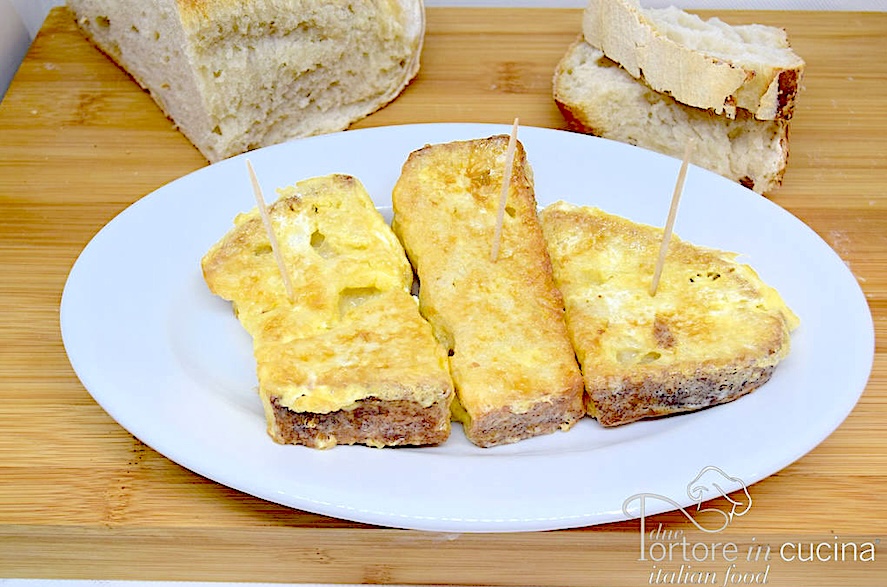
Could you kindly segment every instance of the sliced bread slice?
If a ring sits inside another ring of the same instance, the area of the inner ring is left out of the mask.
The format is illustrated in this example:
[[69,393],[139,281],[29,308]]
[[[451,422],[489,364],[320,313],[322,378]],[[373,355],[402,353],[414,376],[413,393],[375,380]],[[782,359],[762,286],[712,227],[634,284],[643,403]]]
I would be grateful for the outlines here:
[[757,24],[731,26],[717,18],[705,20],[677,8],[645,9],[635,0],[590,0],[583,14],[583,33],[587,42],[624,67],[633,76],[642,80],[657,91],[667,93],[680,102],[733,117],[740,108],[763,120],[787,119],[792,116],[805,63],[791,48],[784,29]]
[[734,119],[718,115],[711,111],[687,106],[635,79],[622,68],[580,38],[572,44],[556,68],[553,84],[554,100],[572,129],[639,146],[675,157],[681,157],[688,140],[692,139],[696,142],[691,161],[695,164],[731,179],[759,193],[770,193],[782,184],[789,155],[789,120],[758,120],[740,109]]

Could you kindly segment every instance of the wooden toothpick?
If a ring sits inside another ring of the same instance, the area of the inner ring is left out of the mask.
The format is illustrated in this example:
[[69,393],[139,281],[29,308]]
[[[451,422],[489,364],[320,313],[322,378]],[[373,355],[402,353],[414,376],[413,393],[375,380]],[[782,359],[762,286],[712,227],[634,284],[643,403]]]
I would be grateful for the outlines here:
[[660,247],[659,256],[655,267],[650,289],[650,295],[655,296],[663,269],[678,207],[679,201],[681,196],[691,154],[694,146],[694,140],[691,138],[687,143],[678,177],[676,183]]
[[505,156],[505,164],[501,195],[497,212],[497,216],[491,252],[491,261],[496,262],[498,257],[505,211],[510,184],[516,147],[516,141],[519,119],[515,117]]
[[253,167],[249,159],[246,162],[259,211],[271,245],[272,251],[281,274],[288,298],[291,303],[294,299],[294,293],[292,283],[281,253],[280,248],[273,229],[271,221],[265,202],[263,194]]

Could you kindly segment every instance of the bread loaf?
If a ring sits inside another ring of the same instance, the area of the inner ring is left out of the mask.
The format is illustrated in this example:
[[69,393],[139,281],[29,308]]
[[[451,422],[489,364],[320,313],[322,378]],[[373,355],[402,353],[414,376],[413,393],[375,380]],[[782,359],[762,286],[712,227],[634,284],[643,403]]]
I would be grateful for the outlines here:
[[667,93],[679,102],[734,117],[739,108],[762,120],[791,118],[805,62],[790,49],[785,30],[759,24],[731,26],[716,18],[705,20],[674,7],[659,9],[645,9],[635,0],[590,0],[583,14],[583,32],[586,41],[656,91]]
[[605,426],[615,426],[645,418],[681,413],[732,401],[766,383],[790,350],[790,333],[799,321],[774,289],[764,283],[750,266],[736,262],[734,254],[699,247],[673,236],[655,296],[649,290],[662,238],[662,230],[594,209],[557,202],[540,211],[540,219],[551,257],[555,280],[565,299],[567,327],[584,375],[588,413]]
[[789,156],[789,121],[784,119],[770,120],[757,120],[748,112],[739,109],[733,119],[713,112],[684,105],[665,94],[655,91],[634,77],[580,38],[571,45],[556,68],[553,84],[554,100],[572,129],[650,149],[674,157],[681,157],[689,139],[696,141],[691,160],[695,164],[731,179],[759,193],[770,193],[782,184]]
[[411,153],[393,190],[394,229],[405,247],[419,280],[420,309],[450,353],[449,364],[457,395],[454,416],[461,421],[467,437],[476,445],[487,447],[571,428],[583,415],[581,375],[566,332],[562,299],[552,280],[550,263],[538,222],[532,177],[522,145],[517,144],[497,258],[493,260],[491,254],[505,172],[508,135],[431,145]]
[[203,276],[212,292],[232,302],[239,321],[252,337],[261,399],[270,436],[277,442],[325,448],[340,444],[383,446],[437,444],[448,438],[453,387],[448,371],[446,354],[419,311],[417,302],[410,292],[413,274],[402,247],[358,180],[350,176],[332,175],[305,180],[283,191],[283,196],[268,209],[285,264],[294,282],[295,295],[289,299],[266,231],[257,210],[237,216],[234,227],[206,253],[202,261]]
[[67,0],[83,33],[145,88],[186,137],[212,162],[246,151],[295,138],[342,130],[396,98],[418,71],[425,26],[423,0],[356,0],[345,3],[316,0]]

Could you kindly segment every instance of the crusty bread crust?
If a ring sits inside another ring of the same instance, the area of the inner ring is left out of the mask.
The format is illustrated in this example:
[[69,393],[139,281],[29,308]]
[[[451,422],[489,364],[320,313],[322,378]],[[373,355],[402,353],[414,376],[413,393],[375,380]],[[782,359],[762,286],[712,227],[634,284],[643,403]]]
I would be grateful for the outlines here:
[[760,120],[791,119],[805,62],[790,49],[784,30],[759,25],[730,26],[717,19],[706,21],[676,8],[655,10],[642,8],[636,0],[590,0],[583,16],[583,33],[587,42],[621,65],[634,77],[642,80],[656,91],[667,93],[681,103],[733,117],[741,108]]
[[556,67],[553,82],[553,98],[570,129],[643,147],[674,157],[681,157],[688,140],[693,139],[696,144],[690,162],[736,181],[758,193],[766,194],[775,191],[783,182],[789,155],[790,120],[758,120],[742,109],[731,119],[708,110],[687,106],[633,78],[630,74],[580,37],[569,48]]
[[577,421],[585,415],[584,402],[577,402],[575,392],[554,397],[550,402],[535,403],[527,412],[515,413],[510,407],[501,407],[479,415],[474,418],[462,421],[464,433],[475,444],[483,448],[516,442],[523,439],[552,433],[558,430],[568,430]]
[[295,412],[281,405],[277,398],[272,398],[273,414],[273,426],[268,430],[275,441],[282,444],[298,444],[316,448],[328,448],[338,445],[362,444],[375,447],[394,446],[415,446],[439,444],[447,440],[450,432],[450,414],[449,399],[426,406],[405,400],[383,401],[372,398],[360,401],[355,407],[322,414],[318,413]]
[[84,35],[134,79],[210,162],[291,139],[342,130],[394,100],[418,73],[425,29],[425,16],[423,0],[359,1],[348,4],[318,0],[299,1],[243,0],[159,0],[151,3],[132,0],[67,0]]
[[608,427],[621,425],[646,418],[666,416],[698,410],[733,401],[755,390],[767,382],[775,369],[775,365],[761,365],[755,362],[744,365],[702,366],[689,378],[686,372],[663,373],[639,377],[627,376],[612,385],[586,389],[586,405],[589,415],[596,418],[601,425]]
[[404,244],[419,279],[420,308],[450,353],[450,368],[458,398],[455,418],[462,421],[467,438],[481,447],[503,444],[560,429],[567,430],[584,415],[581,375],[565,329],[562,299],[552,280],[551,267],[538,221],[531,174],[524,149],[518,140],[497,260],[490,259],[503,179],[508,136],[500,136],[428,146],[411,153],[393,190],[394,230]]

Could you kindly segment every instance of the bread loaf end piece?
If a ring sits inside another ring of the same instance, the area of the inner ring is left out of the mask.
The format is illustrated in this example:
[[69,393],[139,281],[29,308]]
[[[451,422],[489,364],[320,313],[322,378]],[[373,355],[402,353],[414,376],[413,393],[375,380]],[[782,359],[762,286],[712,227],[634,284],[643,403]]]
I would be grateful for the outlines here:
[[210,162],[291,139],[341,130],[394,100],[418,72],[425,25],[423,0],[328,2],[321,0],[210,0],[198,2],[187,0],[67,0],[86,36],[145,88],[168,117]]
[[691,159],[692,163],[740,183],[758,193],[766,194],[782,186],[789,155],[789,120],[758,120],[741,109],[733,119],[679,103],[669,96],[655,91],[629,74],[600,51],[579,38],[570,47],[556,68],[553,84],[554,99],[571,129],[635,145],[675,157],[681,157],[688,141],[692,138],[696,143]]
[[431,145],[411,153],[393,190],[394,230],[403,243],[419,279],[420,308],[449,352],[449,364],[457,395],[456,415],[472,443],[485,447],[511,442],[572,427],[583,415],[581,375],[564,326],[562,299],[553,282],[550,263],[538,222],[532,177],[523,147],[518,142],[505,211],[498,257],[494,261],[491,256],[504,173],[508,136],[499,135],[490,138]]

